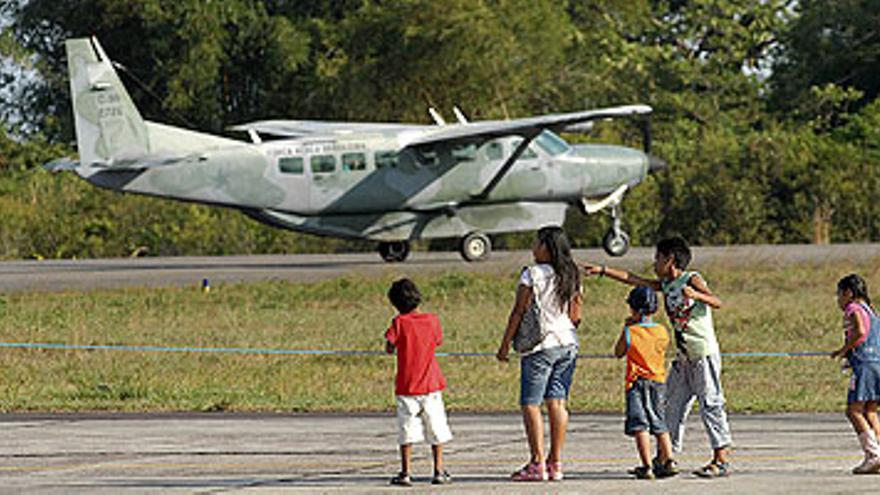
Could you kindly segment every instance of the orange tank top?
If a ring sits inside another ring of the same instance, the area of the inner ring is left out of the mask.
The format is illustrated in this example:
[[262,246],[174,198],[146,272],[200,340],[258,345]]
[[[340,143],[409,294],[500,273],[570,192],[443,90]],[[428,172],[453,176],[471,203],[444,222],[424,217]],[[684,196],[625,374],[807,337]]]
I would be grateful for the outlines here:
[[643,322],[631,325],[625,327],[627,347],[626,386],[628,390],[639,377],[662,383],[666,381],[665,355],[669,340],[669,334],[663,325],[652,322]]

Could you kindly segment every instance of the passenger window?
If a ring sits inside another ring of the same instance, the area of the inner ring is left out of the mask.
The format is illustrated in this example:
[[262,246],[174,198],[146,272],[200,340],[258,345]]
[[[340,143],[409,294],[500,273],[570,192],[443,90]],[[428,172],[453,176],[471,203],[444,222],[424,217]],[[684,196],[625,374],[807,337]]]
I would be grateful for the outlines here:
[[366,170],[366,155],[362,153],[346,153],[342,155],[342,171],[361,171]]
[[432,167],[436,166],[440,164],[438,153],[433,150],[429,150],[425,151],[418,151],[419,161],[418,159],[419,164]]
[[452,155],[456,162],[472,161],[476,159],[476,145],[472,144],[462,145],[454,146],[452,150]]
[[295,174],[299,175],[304,173],[304,162],[302,157],[280,157],[278,161],[279,172],[286,174]]
[[[531,149],[531,143],[523,152],[519,158],[522,159],[533,159],[537,158],[537,154]],[[511,155],[515,151],[518,146],[522,143],[523,139],[516,139],[511,142]]]
[[389,167],[396,167],[398,160],[398,153],[391,151],[379,151],[375,153],[375,163],[376,169],[379,169]]
[[313,173],[325,174],[334,172],[336,167],[336,158],[332,155],[317,155],[311,157],[310,161],[311,165],[311,169]]
[[492,141],[485,146],[485,155],[488,160],[499,160],[503,158],[503,147],[501,143],[496,141]]

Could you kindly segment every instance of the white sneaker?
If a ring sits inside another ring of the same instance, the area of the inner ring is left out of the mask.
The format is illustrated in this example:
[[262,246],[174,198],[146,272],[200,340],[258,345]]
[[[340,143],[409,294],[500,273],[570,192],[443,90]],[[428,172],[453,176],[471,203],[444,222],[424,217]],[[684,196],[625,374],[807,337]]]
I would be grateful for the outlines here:
[[852,469],[853,474],[880,474],[880,457],[873,457],[866,457],[861,464]]

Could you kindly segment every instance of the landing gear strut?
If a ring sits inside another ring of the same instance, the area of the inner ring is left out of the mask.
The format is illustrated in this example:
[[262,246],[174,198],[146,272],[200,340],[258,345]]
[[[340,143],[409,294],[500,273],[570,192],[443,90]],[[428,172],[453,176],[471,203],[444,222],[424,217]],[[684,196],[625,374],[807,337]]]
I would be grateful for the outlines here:
[[619,204],[611,207],[612,224],[610,228],[603,238],[603,246],[606,252],[611,256],[616,257],[622,256],[629,250],[630,239],[628,234],[622,230],[621,223],[621,219],[622,215]]
[[378,251],[383,260],[387,262],[401,262],[406,259],[410,251],[410,244],[406,241],[393,241],[391,242],[380,242],[378,246]]
[[478,232],[472,232],[463,238],[460,245],[460,253],[465,260],[470,262],[477,261],[481,261],[487,258],[491,251],[491,241],[485,234]]

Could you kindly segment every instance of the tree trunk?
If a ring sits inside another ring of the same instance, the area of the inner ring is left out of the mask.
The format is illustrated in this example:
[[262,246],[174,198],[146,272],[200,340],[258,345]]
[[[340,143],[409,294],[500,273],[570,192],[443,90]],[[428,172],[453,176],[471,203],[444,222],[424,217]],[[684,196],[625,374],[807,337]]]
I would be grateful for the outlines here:
[[827,205],[818,205],[813,212],[813,232],[812,243],[814,244],[825,245],[830,244],[830,238],[832,222],[832,217],[834,209]]

